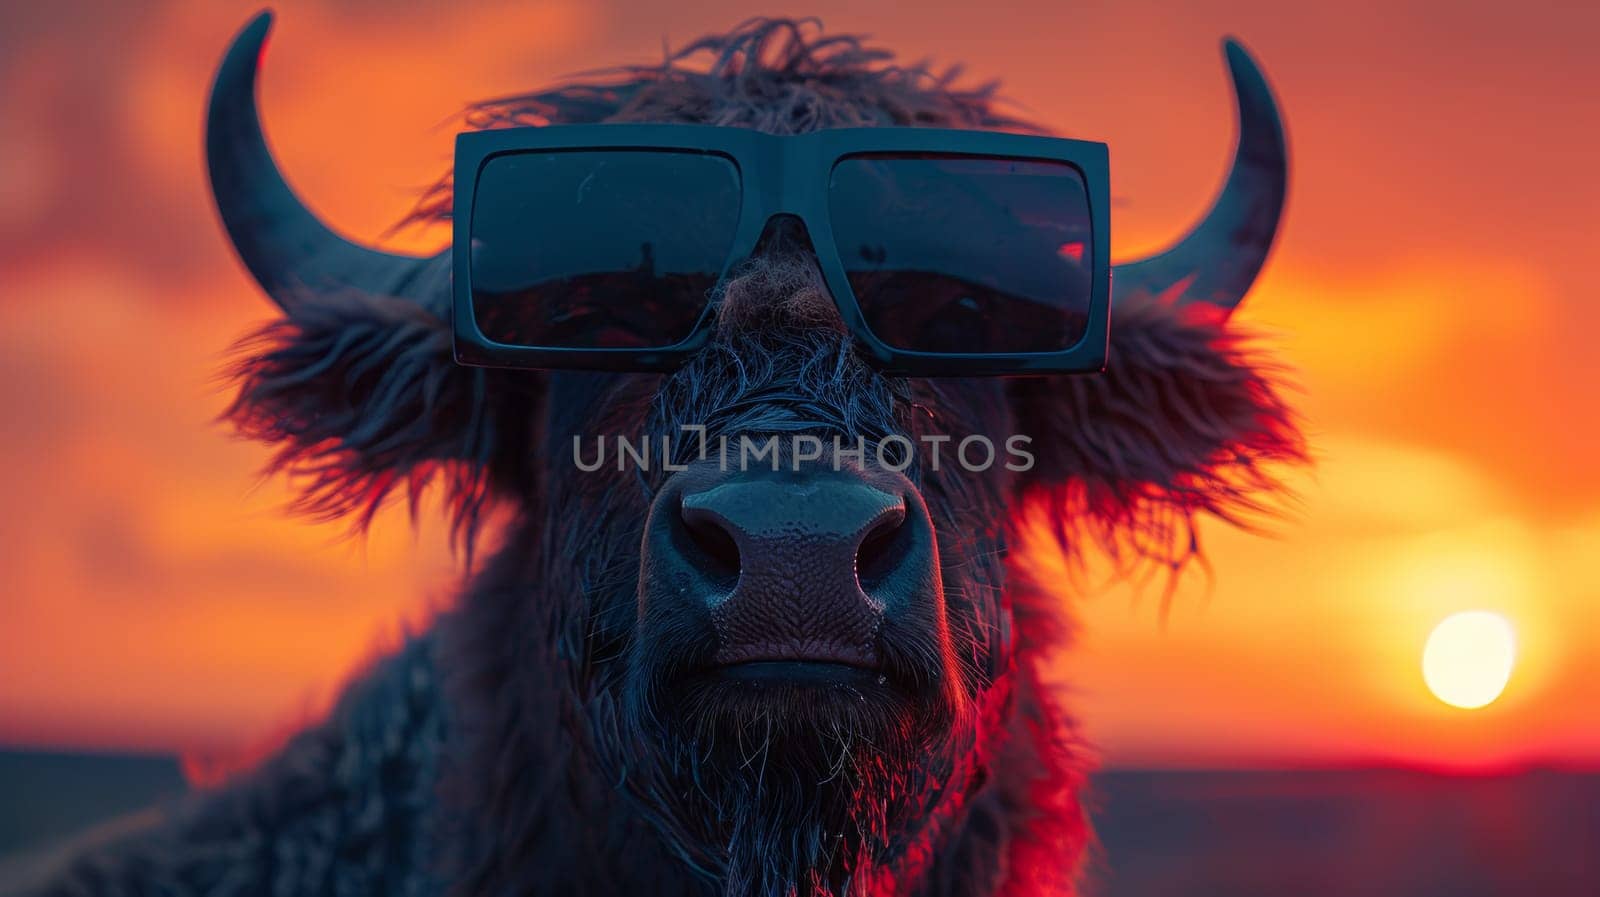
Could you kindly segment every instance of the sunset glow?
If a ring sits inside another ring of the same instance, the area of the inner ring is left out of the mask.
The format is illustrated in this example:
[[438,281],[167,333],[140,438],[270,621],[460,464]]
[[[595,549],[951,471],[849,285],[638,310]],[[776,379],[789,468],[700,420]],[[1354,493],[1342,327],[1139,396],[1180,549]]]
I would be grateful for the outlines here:
[[[1080,622],[1076,644],[1054,671],[1106,763],[1147,766],[1600,764],[1600,653],[1592,644],[1600,595],[1599,377],[1594,260],[1600,4],[1507,15],[1503,4],[1346,3],[1294,10],[1263,0],[1227,3],[1023,4],[1002,14],[983,4],[902,5],[820,0],[785,7],[894,48],[903,59],[964,63],[970,84],[1000,77],[1012,112],[1111,147],[1114,261],[1158,251],[1203,214],[1232,154],[1233,113],[1218,41],[1236,34],[1262,63],[1284,108],[1292,157],[1284,231],[1238,318],[1292,368],[1316,461],[1261,536],[1202,521],[1208,571],[1194,567],[1166,602],[1159,577],[1141,590],[1111,581],[1104,564],[1075,576],[1042,551],[1039,560]],[[438,610],[463,576],[431,501],[413,530],[403,507],[384,512],[365,541],[284,513],[290,487],[257,476],[270,450],[232,439],[213,422],[231,398],[216,378],[232,341],[275,314],[228,248],[206,189],[200,132],[206,87],[227,40],[261,5],[178,0],[160,4],[40,5],[0,62],[0,436],[0,718],[0,744],[217,750],[249,744],[315,712],[358,665]],[[283,0],[260,91],[268,138],[291,184],[325,220],[354,238],[402,251],[438,250],[448,229],[387,232],[449,165],[457,109],[470,100],[519,93],[598,66],[651,63],[672,46],[747,18],[748,0],[375,5]],[[1418,671],[1430,633],[1451,613],[1489,607],[1515,625],[1515,669],[1499,698],[1468,714],[1442,703]]]

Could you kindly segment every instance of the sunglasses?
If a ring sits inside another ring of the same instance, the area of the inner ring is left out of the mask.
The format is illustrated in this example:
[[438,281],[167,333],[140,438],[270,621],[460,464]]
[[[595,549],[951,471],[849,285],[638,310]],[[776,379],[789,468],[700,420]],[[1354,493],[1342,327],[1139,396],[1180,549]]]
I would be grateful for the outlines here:
[[803,222],[827,287],[862,356],[887,373],[916,376],[965,376],[1086,372],[1104,368],[1109,321],[1109,174],[1105,144],[1028,135],[924,128],[850,128],[779,137],[743,128],[666,124],[603,124],[505,129],[460,134],[456,144],[453,270],[455,353],[464,365],[668,372],[703,346],[712,334],[717,287],[740,262],[752,256],[771,218],[790,215]]

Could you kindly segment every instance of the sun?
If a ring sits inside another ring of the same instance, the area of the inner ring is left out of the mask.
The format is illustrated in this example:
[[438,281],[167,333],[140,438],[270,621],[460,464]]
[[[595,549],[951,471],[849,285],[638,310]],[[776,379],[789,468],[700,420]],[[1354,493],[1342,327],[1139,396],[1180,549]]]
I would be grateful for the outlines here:
[[1490,704],[1500,696],[1506,687],[1515,662],[1516,642],[1514,629],[1506,618],[1494,612],[1477,610],[1457,613],[1445,618],[1431,631],[1423,651],[1422,670],[1424,679],[1431,692],[1444,703],[1463,709],[1477,709]]

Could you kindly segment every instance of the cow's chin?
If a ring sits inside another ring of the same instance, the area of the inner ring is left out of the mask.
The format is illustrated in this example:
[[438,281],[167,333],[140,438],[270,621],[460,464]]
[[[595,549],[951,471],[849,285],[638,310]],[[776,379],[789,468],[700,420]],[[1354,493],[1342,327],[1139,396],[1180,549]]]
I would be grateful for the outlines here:
[[842,894],[845,882],[906,848],[950,784],[951,762],[970,741],[971,722],[937,690],[921,689],[881,672],[825,662],[784,660],[706,668],[658,683],[653,712],[659,799],[672,795],[654,809],[680,847],[722,866],[728,894]]
[[670,720],[671,736],[706,753],[714,763],[736,770],[764,766],[788,772],[791,776],[832,778],[862,750],[897,757],[937,739],[945,716],[941,708],[881,672],[828,662],[783,660],[750,662],[710,668],[686,675],[670,686],[660,709]]

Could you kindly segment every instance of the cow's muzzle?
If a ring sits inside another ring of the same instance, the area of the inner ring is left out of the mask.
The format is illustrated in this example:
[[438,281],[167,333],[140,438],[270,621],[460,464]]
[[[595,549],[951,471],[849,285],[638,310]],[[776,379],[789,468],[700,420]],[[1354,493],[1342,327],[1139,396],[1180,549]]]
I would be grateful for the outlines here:
[[925,504],[911,482],[899,473],[869,464],[835,464],[830,458],[796,467],[785,458],[778,469],[726,470],[714,461],[699,462],[673,477],[654,502],[645,538],[645,591],[683,613],[709,619],[717,642],[703,653],[709,665],[727,675],[802,678],[842,671],[878,673],[885,667],[880,641],[886,622],[915,625],[933,620],[933,604],[941,599],[934,533]]

